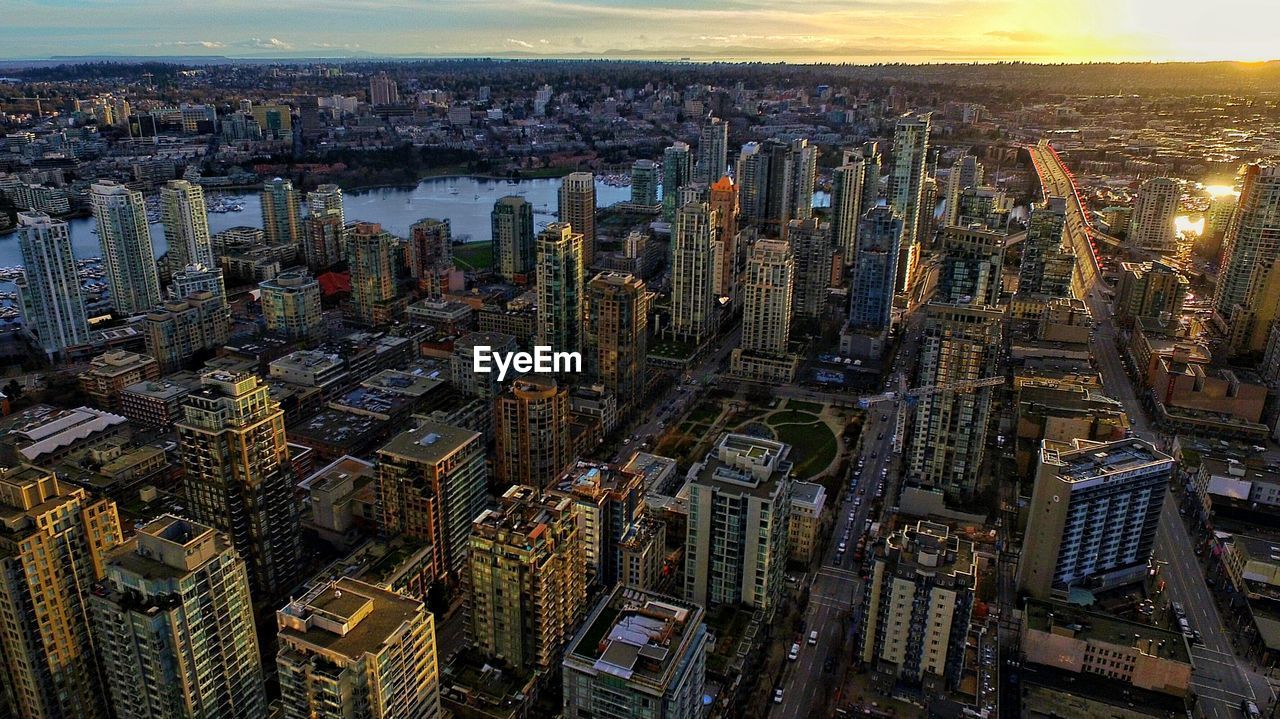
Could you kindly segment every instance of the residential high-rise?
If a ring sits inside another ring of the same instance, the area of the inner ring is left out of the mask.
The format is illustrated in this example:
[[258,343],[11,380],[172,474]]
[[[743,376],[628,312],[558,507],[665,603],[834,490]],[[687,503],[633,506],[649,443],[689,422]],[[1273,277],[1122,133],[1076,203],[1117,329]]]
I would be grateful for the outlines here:
[[1044,202],[1033,206],[1028,222],[1028,226],[1019,273],[1018,293],[1036,293],[1059,297],[1072,296],[1070,287],[1075,261],[1074,253],[1063,245],[1063,236],[1066,212],[1066,200],[1060,197],[1048,197]]
[[940,302],[994,306],[999,303],[1003,287],[1002,282],[1003,262],[1006,237],[1005,233],[985,229],[982,225],[975,224],[967,226],[949,226],[944,229],[940,248],[943,254],[943,265],[939,275],[936,296]]
[[852,162],[833,169],[832,176],[830,219],[832,243],[841,251],[844,264],[853,266],[856,262],[858,225],[865,211],[862,209],[863,191],[862,183],[866,174],[863,160],[857,159]]
[[89,596],[97,650],[101,658],[115,716],[119,719],[158,719],[212,717],[255,719],[267,712],[254,616],[245,564],[225,537],[209,527],[166,514],[140,528],[135,537],[109,553],[105,565],[105,578]]
[[534,270],[536,261],[535,252],[536,248],[532,205],[521,196],[512,195],[497,199],[491,214],[494,269],[507,282],[527,282]]
[[179,438],[187,502],[192,518],[227,535],[240,556],[246,561],[255,602],[262,603],[291,590],[300,558],[300,512],[284,429],[284,413],[270,395],[268,386],[254,374],[218,370],[201,375],[201,388],[184,399],[182,419],[175,423]]
[[896,291],[905,291],[914,281],[920,241],[924,240],[919,233],[922,194],[927,165],[931,119],[930,114],[906,115],[898,120],[895,128],[892,166],[888,181],[888,202],[903,220],[903,234],[897,269],[898,274]]
[[1242,169],[1241,191],[1234,215],[1224,237],[1222,261],[1214,294],[1214,310],[1217,321],[1224,327],[1235,323],[1232,316],[1239,312],[1248,312],[1253,306],[1257,290],[1263,287],[1264,283],[1255,281],[1255,275],[1263,275],[1280,257],[1280,164],[1251,164]]
[[299,194],[290,180],[277,177],[265,183],[260,194],[262,220],[266,243],[270,245],[283,244],[302,244],[302,221]]
[[[519,351],[517,339],[514,335],[491,331],[466,332],[454,341],[453,353],[450,359],[450,383],[459,391],[465,395],[485,400],[490,404],[501,390],[502,385],[498,379],[499,374],[491,371],[477,371],[474,367],[475,350],[479,347],[486,347],[493,353],[513,353]],[[508,376],[504,381],[515,379]]]
[[956,225],[960,223],[960,211],[959,207],[961,192],[968,188],[976,188],[982,186],[984,174],[983,166],[976,156],[967,153],[953,164],[947,181],[945,201],[945,225]]
[[1114,303],[1114,311],[1118,320],[1130,323],[1137,318],[1161,318],[1167,320],[1180,318],[1184,300],[1189,291],[1190,282],[1177,268],[1162,261],[1141,262],[1121,262],[1121,272]]
[[[940,490],[950,499],[969,498],[982,489],[980,481],[988,434],[993,387],[938,389],[919,398],[907,458],[910,475],[925,488]],[[921,386],[938,387],[997,376],[1002,310],[992,307],[973,304],[961,305],[931,302],[926,307],[927,314],[920,358],[919,382]]]
[[370,104],[374,106],[381,106],[397,104],[401,101],[397,82],[383,71],[370,77]]
[[771,616],[781,602],[787,558],[792,466],[789,444],[738,434],[725,434],[706,458],[692,469],[689,484],[689,516],[685,546],[685,598],[703,607],[743,604]]
[[569,225],[574,233],[581,235],[581,252],[583,267],[588,268],[593,264],[595,255],[596,233],[596,200],[595,177],[591,172],[574,172],[566,176],[562,182],[558,195],[559,212],[558,217],[559,223]]
[[740,346],[732,352],[731,367],[734,374],[751,379],[788,382],[793,378],[798,359],[788,354],[795,280],[795,263],[791,248],[787,243],[774,240],[759,240],[753,245],[742,285],[744,309]]
[[265,319],[267,330],[289,339],[310,342],[321,340],[326,335],[321,300],[321,289],[314,277],[301,270],[293,270],[276,276],[259,284],[261,305]]
[[162,223],[168,248],[169,266],[176,269],[194,265],[206,268],[216,268],[213,254],[203,187],[185,180],[169,180],[160,190]]
[[537,336],[539,345],[548,346],[555,352],[580,351],[583,345],[584,297],[585,270],[588,264],[584,256],[584,237],[566,222],[549,224],[538,236],[536,252],[537,272]]
[[715,290],[714,281],[717,265],[714,244],[719,216],[705,203],[688,203],[678,210],[672,236],[671,257],[671,298],[670,329],[673,334],[699,346],[710,337],[714,329],[715,309]]
[[781,236],[791,216],[795,203],[794,192],[796,188],[793,172],[801,164],[792,161],[792,145],[776,139],[769,139],[762,143],[752,142],[743,146],[736,169],[740,192],[740,203],[743,222],[763,228],[766,232]]
[[701,130],[698,148],[698,156],[692,179],[709,185],[725,175],[728,168],[727,162],[728,142],[728,124],[718,117],[709,117]]
[[350,269],[354,318],[360,324],[375,326],[389,323],[398,311],[395,260],[397,239],[377,223],[359,222],[351,229],[348,239]]
[[279,648],[275,661],[281,695],[280,705],[284,719],[435,719],[440,716],[440,676],[434,617],[421,601],[347,576],[317,585],[312,591],[276,612]]
[[728,298],[736,305],[740,299],[737,284],[745,259],[745,245],[739,233],[738,223],[739,217],[738,192],[731,177],[725,176],[714,182],[708,189],[708,204],[714,217],[715,236],[713,250],[718,260],[714,273],[713,283],[717,297]]
[[1041,445],[1028,514],[1029,520],[1018,568],[1018,589],[1036,598],[1067,597],[1072,588],[1099,591],[1145,578],[1153,550],[1165,494],[1172,477],[1174,460],[1143,440],[1132,438],[1103,443],[1077,439],[1067,446],[1046,440]]
[[534,487],[515,485],[505,491],[497,509],[486,510],[473,521],[468,570],[464,576],[468,643],[490,658],[503,662],[522,674],[555,668],[564,646],[569,642],[586,610],[586,563],[576,506],[570,497],[546,494]]
[[127,316],[145,312],[160,302],[161,296],[153,247],[142,193],[112,181],[101,181],[90,186],[90,198],[95,218],[113,306],[117,313]]
[[654,719],[698,719],[704,714],[702,705],[708,638],[702,606],[655,593],[620,586],[600,600],[567,650],[563,661],[564,715],[565,719],[631,719],[638,716]]
[[817,169],[818,147],[801,138],[792,141],[788,152],[789,176],[791,187],[788,192],[787,222],[793,219],[806,220],[812,217],[814,191]]
[[1179,181],[1166,177],[1148,179],[1139,189],[1129,223],[1126,246],[1149,251],[1173,253],[1177,251],[1177,235],[1175,220],[1181,197],[1181,189]]
[[[964,188],[959,191],[957,202],[957,225],[966,226],[972,224],[980,224],[989,229],[1006,232],[1013,203],[1005,191],[986,186]],[[923,206],[928,206],[927,201]]]
[[512,382],[510,387],[497,398],[495,405],[495,450],[497,479],[506,485],[521,484],[537,487],[550,487],[573,460],[573,451],[569,429],[569,395],[567,387],[558,385],[554,379],[529,374]]
[[850,292],[849,322],[854,328],[875,331],[888,330],[892,319],[892,307],[896,278],[896,267],[903,230],[902,220],[890,206],[878,206],[868,211],[861,221],[858,236],[858,246]]
[[21,305],[24,330],[50,358],[63,354],[67,348],[88,343],[89,333],[85,303],[67,223],[53,219],[43,212],[18,213],[18,240],[24,273],[16,280]]
[[646,379],[649,294],[643,280],[627,273],[609,271],[599,273],[587,285],[586,371],[592,381],[603,385],[614,394],[620,409],[638,409],[644,394]]
[[477,432],[434,421],[421,421],[417,427],[396,436],[378,450],[378,528],[389,535],[403,535],[428,542],[434,554],[434,565],[443,569],[455,580],[464,572],[472,520],[485,509],[488,473],[484,438]]
[[865,619],[857,649],[858,658],[872,669],[875,683],[881,688],[907,682],[934,696],[957,688],[964,672],[966,647],[978,578],[978,567],[973,543],[951,532],[946,525],[921,520],[890,535],[883,546],[876,549],[865,595]]
[[336,211],[341,218],[340,225],[345,225],[345,212],[342,189],[336,184],[322,184],[307,193],[306,198],[308,216],[312,217],[321,216],[331,211]]
[[55,717],[108,718],[105,691],[92,637],[87,604],[91,586],[103,576],[105,557],[123,538],[114,501],[94,498],[84,489],[61,484],[52,471],[28,465],[0,469],[0,617],[4,617],[5,629],[0,635],[0,713],[20,719],[50,719]]
[[158,362],[164,374],[176,371],[195,358],[197,354],[218,348],[226,343],[230,333],[229,311],[224,298],[208,292],[198,292],[183,299],[166,301],[146,313],[142,323],[146,352]]
[[806,220],[791,220],[786,235],[792,250],[795,272],[792,306],[793,317],[812,320],[820,319],[826,306],[827,292],[831,284],[833,265],[833,248],[831,238],[831,226],[814,218]]
[[406,262],[410,276],[416,280],[419,292],[431,297],[442,297],[448,289],[447,276],[452,267],[452,242],[451,225],[448,219],[440,220],[432,218],[424,218],[411,225],[405,253]]
[[591,582],[608,588],[620,581],[623,568],[623,542],[641,519],[644,508],[645,481],[643,474],[612,464],[579,460],[559,478],[550,493],[560,494],[571,497],[577,505],[587,572]]
[[[883,158],[879,148],[879,143],[875,141],[868,141],[863,144],[860,151],[860,156],[863,163],[862,198],[860,211],[864,214],[878,205],[880,195],[879,190]],[[852,153],[846,155],[844,164],[850,163]]]
[[659,180],[657,164],[651,160],[641,159],[634,162],[631,169],[631,191],[630,200],[632,205],[651,207],[658,206],[658,186]]
[[679,188],[692,180],[693,168],[693,163],[689,146],[685,143],[677,141],[663,151],[663,180],[662,189],[663,217],[668,222],[673,222],[679,205],[677,200]]
[[219,266],[189,265],[174,272],[172,276],[169,288],[169,299],[183,299],[199,293],[208,293],[218,298],[221,303],[229,309],[223,271]]
[[303,252],[307,266],[315,272],[322,272],[345,258],[346,239],[344,235],[345,230],[343,214],[341,210],[331,208],[315,210],[303,221]]

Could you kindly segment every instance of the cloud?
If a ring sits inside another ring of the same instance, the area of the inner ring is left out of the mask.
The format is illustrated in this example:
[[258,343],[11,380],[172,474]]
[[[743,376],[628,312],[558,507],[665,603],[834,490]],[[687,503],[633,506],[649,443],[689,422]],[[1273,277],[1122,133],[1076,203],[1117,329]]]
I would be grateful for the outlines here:
[[279,50],[290,50],[295,49],[293,45],[275,37],[265,38],[252,37],[248,39],[236,44],[242,47],[246,47],[256,49]]
[[1051,39],[1048,34],[1029,30],[1014,31],[1006,30],[993,30],[985,33],[985,35],[1016,42],[1042,42]]
[[513,45],[524,48],[529,49],[534,47],[532,44],[522,40],[511,38],[506,38],[505,41],[508,45]]
[[217,41],[202,40],[198,41],[171,41],[154,43],[152,47],[199,47],[207,49],[218,49],[227,47],[226,43]]

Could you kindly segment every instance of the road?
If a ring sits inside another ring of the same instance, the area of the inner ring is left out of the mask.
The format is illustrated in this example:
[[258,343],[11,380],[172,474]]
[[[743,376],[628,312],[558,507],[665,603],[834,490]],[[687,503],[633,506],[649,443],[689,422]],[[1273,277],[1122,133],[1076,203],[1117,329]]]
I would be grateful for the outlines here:
[[[1197,710],[1200,716],[1221,719],[1238,717],[1241,698],[1249,698],[1264,708],[1276,698],[1265,677],[1252,670],[1249,663],[1236,656],[1194,553],[1195,544],[1180,518],[1171,487],[1166,494],[1156,540],[1155,557],[1160,564],[1170,601],[1179,601],[1187,611],[1189,623],[1202,634],[1204,644],[1191,647],[1194,669],[1193,689],[1199,698]],[[1117,350],[1115,325],[1098,281],[1097,264],[1087,259],[1084,265],[1093,267],[1084,299],[1098,325],[1091,348],[1107,394],[1123,404],[1137,436],[1162,447],[1162,439],[1149,423]],[[1031,148],[1046,192],[1070,192],[1070,182],[1058,162],[1043,149]],[[1067,233],[1074,234],[1073,246],[1079,248],[1085,224],[1078,201],[1068,202]]]

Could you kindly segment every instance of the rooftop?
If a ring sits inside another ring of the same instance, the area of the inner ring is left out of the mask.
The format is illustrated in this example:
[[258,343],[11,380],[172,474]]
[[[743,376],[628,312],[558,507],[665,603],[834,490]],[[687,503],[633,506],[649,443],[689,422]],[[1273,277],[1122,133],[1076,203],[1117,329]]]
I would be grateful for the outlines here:
[[379,454],[385,454],[430,464],[436,464],[469,445],[481,446],[478,440],[481,436],[479,433],[456,426],[429,420],[421,420],[419,426],[396,436],[379,449]]
[[620,586],[601,601],[567,651],[567,664],[577,664],[579,669],[609,674],[630,682],[647,684],[659,688],[667,687],[681,660],[700,629],[703,611],[698,605],[663,595]]
[[793,464],[789,461],[790,446],[784,443],[738,434],[725,434],[718,445],[702,462],[691,469],[695,484],[714,487],[719,491],[731,494],[749,494],[766,499],[775,495],[780,482],[790,476]]
[[1075,440],[1075,448],[1060,452],[1046,448],[1042,450],[1048,460],[1055,460],[1061,465],[1058,471],[1060,477],[1071,482],[1081,482],[1114,476],[1148,468],[1154,471],[1169,471],[1173,463],[1173,458],[1158,451],[1148,442],[1138,439],[1126,439],[1112,442],[1103,443]]
[[1190,663],[1191,659],[1187,642],[1180,633],[1150,625],[1131,621],[1100,612],[1091,611],[1080,606],[1057,601],[1028,599],[1024,608],[1024,620],[1029,629],[1072,636],[1077,639],[1128,647],[1138,647],[1146,653],[1177,662]]
[[360,581],[344,577],[318,587],[303,598],[293,602],[277,612],[281,643],[322,652],[327,655],[357,661],[367,654],[376,653],[406,625],[424,612],[421,602]]

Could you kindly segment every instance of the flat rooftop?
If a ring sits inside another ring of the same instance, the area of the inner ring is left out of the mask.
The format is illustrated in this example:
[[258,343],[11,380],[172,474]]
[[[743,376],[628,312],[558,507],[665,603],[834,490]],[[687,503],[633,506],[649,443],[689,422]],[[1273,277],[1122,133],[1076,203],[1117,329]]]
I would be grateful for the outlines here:
[[1136,646],[1139,641],[1152,640],[1153,653],[1162,658],[1183,663],[1191,663],[1191,657],[1186,640],[1180,633],[1150,625],[1131,621],[1105,613],[1092,611],[1080,606],[1056,601],[1028,599],[1024,608],[1024,620],[1029,629],[1045,632],[1056,630],[1072,635],[1077,639],[1130,647]]
[[476,442],[481,435],[476,432],[452,425],[430,420],[421,420],[418,427],[397,435],[379,449],[379,454],[387,454],[429,464],[436,464],[468,445]]
[[701,624],[703,610],[697,605],[675,598],[625,587],[618,587],[611,595],[601,601],[567,652],[568,662],[578,664],[580,669],[590,668],[596,672],[607,673],[626,681],[645,684],[658,688],[665,688]]
[[405,625],[422,612],[422,604],[418,601],[360,581],[344,577],[318,588],[302,599],[291,603],[278,612],[282,644],[292,644],[319,650],[355,661],[370,653],[375,653]]
[[1107,443],[1083,443],[1078,448],[1058,453],[1057,459],[1063,465],[1057,472],[1063,479],[1074,482],[1086,481],[1149,467],[1166,469],[1173,464],[1172,458],[1156,450],[1151,444],[1139,439],[1126,439]]

